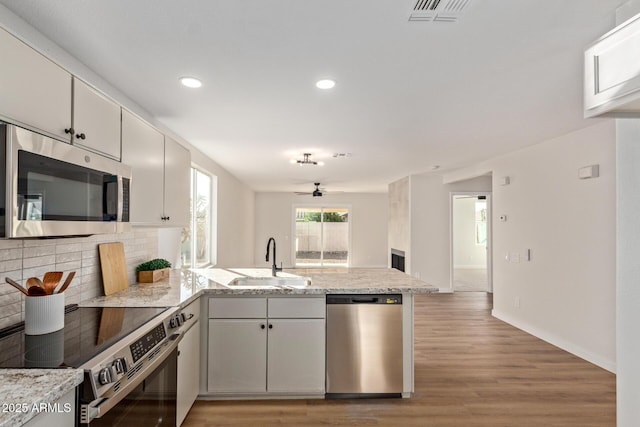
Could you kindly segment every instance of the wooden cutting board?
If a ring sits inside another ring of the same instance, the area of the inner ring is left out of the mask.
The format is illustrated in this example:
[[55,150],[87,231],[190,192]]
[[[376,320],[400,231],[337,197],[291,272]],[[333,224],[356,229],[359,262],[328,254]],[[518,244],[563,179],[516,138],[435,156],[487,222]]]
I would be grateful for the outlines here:
[[129,287],[124,250],[124,246],[122,242],[111,243],[98,245],[102,272],[104,292],[106,296],[119,292]]

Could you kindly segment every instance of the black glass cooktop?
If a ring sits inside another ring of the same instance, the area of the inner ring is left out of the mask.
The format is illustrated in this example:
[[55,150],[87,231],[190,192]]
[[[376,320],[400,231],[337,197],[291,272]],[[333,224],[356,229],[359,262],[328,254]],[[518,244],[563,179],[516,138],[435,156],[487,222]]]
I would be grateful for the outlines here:
[[0,368],[52,368],[79,367],[115,343],[167,309],[166,307],[157,308],[141,307],[134,308],[88,307],[67,306],[66,311],[64,328],[56,332],[42,335],[25,335],[23,323],[0,331]]

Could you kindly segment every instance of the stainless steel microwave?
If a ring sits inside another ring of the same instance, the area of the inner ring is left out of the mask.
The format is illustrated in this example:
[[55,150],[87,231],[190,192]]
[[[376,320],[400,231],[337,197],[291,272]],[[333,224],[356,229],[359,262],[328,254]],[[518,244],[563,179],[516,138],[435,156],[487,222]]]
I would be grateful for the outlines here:
[[119,162],[89,152],[67,143],[44,136],[10,124],[0,123],[0,237],[15,238],[67,236],[116,233],[130,230],[129,216],[131,169]]

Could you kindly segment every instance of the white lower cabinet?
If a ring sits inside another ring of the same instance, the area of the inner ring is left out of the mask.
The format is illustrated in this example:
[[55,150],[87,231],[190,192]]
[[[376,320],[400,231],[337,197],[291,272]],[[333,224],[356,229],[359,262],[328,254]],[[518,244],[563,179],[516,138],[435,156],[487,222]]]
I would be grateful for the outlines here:
[[268,357],[267,366],[268,390],[274,392],[287,392],[294,391],[302,393],[325,393],[325,319],[270,319],[268,335]]
[[266,360],[267,338],[265,320],[245,319],[209,319],[209,368],[208,391],[231,393],[238,392],[266,392]]
[[243,297],[223,298],[209,299],[208,361],[207,392],[215,394],[253,394],[257,395],[282,394],[323,394],[325,389],[325,299],[314,297]]
[[75,422],[76,401],[75,397],[76,393],[75,388],[52,404],[47,405],[46,411],[44,411],[24,424],[25,427],[45,427],[68,426],[73,426]]
[[198,321],[189,330],[183,338],[178,347],[179,353],[177,365],[177,396],[176,401],[177,411],[176,415],[177,421],[176,425],[180,426],[186,417],[191,407],[195,401],[199,393],[200,363],[200,325]]

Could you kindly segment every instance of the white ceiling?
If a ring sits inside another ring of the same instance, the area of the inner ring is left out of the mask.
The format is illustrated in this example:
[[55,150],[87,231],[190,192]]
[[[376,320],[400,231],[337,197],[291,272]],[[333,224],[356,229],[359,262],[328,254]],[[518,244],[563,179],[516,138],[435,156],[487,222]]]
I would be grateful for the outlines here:
[[[474,0],[457,23],[407,22],[416,0],[162,0],[0,0],[1,2],[147,110],[153,116],[200,149],[256,191],[289,191],[314,190],[310,182],[319,181],[330,191],[385,191],[388,183],[409,174],[427,171],[433,164],[447,170],[494,157],[595,123],[582,118],[582,54],[586,46],[614,26],[615,10],[624,0]],[[289,165],[292,154],[300,158],[304,152],[314,153],[312,159],[326,161],[323,167]],[[205,83],[200,90],[186,89],[177,80],[184,75],[196,76]],[[324,93],[313,85],[322,77],[335,78],[337,87]],[[352,153],[351,158],[331,158],[333,152]]]

